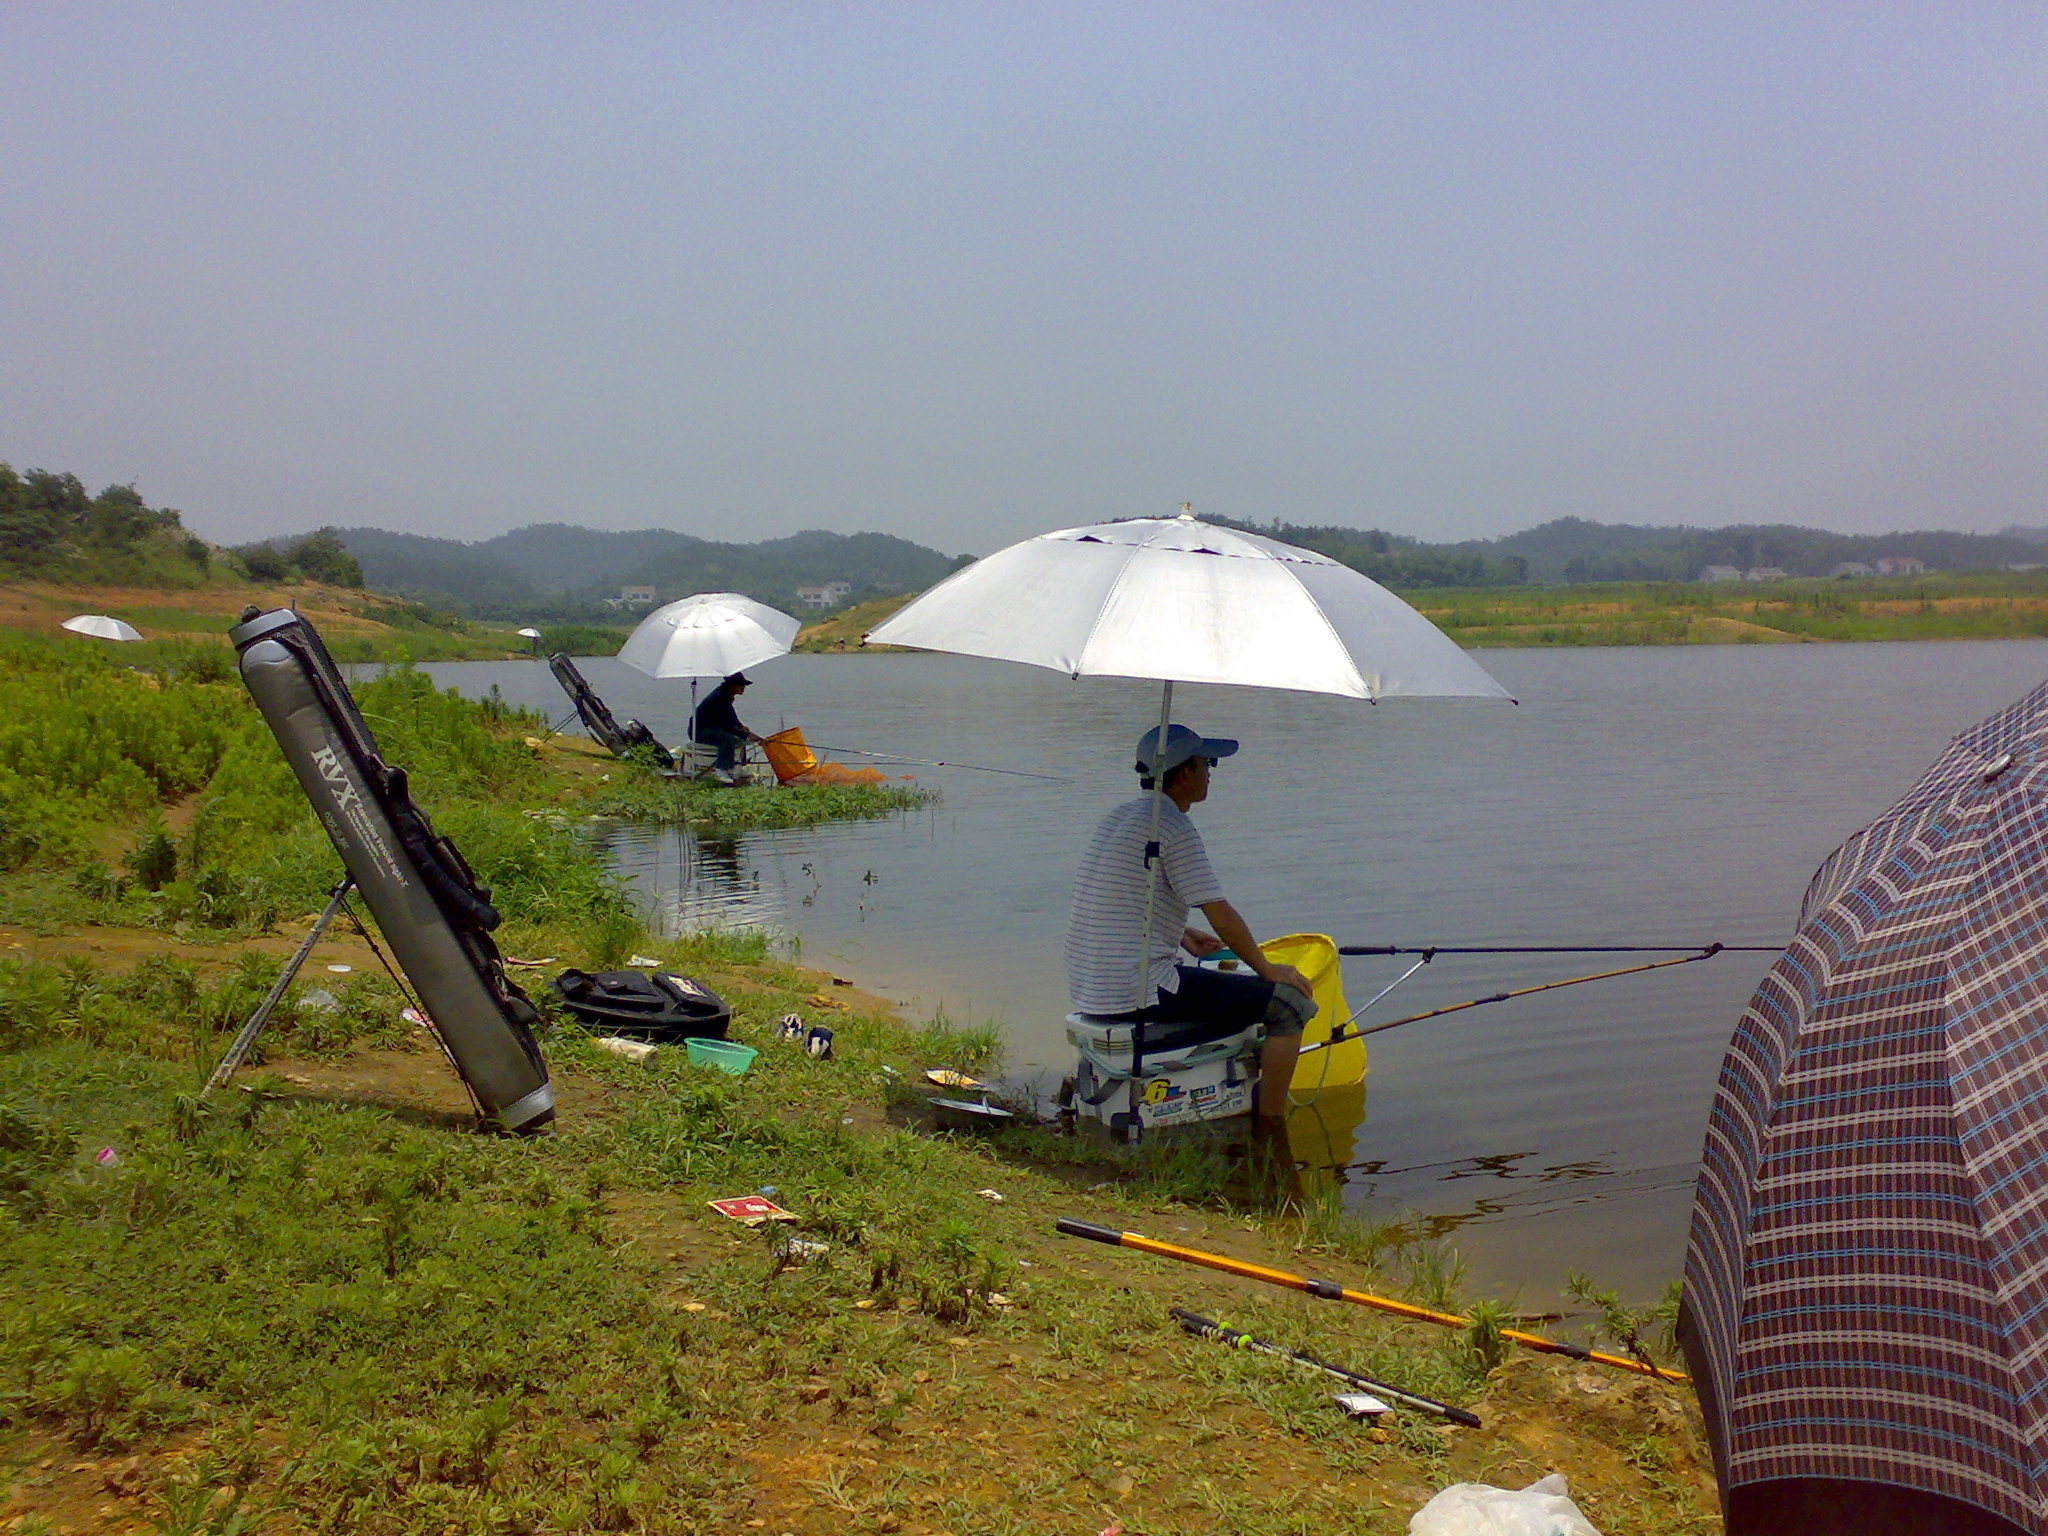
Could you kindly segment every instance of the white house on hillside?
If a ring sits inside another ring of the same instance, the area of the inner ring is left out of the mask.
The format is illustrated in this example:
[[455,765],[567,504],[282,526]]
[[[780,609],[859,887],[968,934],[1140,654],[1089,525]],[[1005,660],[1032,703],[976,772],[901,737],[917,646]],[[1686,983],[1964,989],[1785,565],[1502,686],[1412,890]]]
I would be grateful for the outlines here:
[[836,605],[850,595],[852,589],[849,582],[838,580],[815,586],[800,587],[796,589],[796,596],[800,606],[810,609],[823,609]]
[[1701,570],[1698,579],[1702,582],[1734,581],[1742,579],[1742,571],[1738,568],[1726,565],[1708,565]]

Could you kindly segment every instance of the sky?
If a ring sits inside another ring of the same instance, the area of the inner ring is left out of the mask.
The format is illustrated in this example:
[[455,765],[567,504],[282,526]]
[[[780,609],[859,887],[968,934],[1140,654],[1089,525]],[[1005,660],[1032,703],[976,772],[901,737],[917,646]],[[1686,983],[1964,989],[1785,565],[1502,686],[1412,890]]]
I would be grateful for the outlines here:
[[129,484],[220,542],[359,523],[470,540],[544,520],[752,541],[808,528],[886,532],[975,555],[1052,527],[1177,511],[1385,529],[1434,541],[1500,536],[1565,514],[1635,524],[1792,522],[1849,532],[2048,524],[2048,5],[2024,3],[1175,3],[417,3],[6,2],[0,28],[0,460]]

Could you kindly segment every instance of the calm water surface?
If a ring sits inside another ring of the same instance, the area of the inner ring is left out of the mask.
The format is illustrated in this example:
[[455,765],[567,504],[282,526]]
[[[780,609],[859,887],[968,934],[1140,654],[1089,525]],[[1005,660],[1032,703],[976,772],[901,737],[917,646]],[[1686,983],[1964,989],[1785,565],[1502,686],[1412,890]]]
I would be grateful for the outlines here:
[[[1375,706],[1302,694],[1202,687],[1177,689],[1175,717],[1244,743],[1195,814],[1227,889],[1260,934],[1319,930],[1350,944],[1782,943],[1812,870],[1835,845],[1901,794],[1953,734],[2042,680],[2048,652],[2039,642],[1486,651],[1477,655],[1522,701],[1398,700]],[[1014,1072],[1057,1071],[1066,1056],[1060,951],[1071,873],[1087,830],[1131,786],[1134,739],[1157,717],[1157,687],[946,656],[786,657],[758,668],[743,713],[758,730],[799,723],[813,742],[1027,770],[1050,781],[947,768],[899,767],[943,794],[937,809],[887,821],[714,841],[620,829],[605,834],[611,854],[669,930],[721,923],[761,926],[800,941],[802,957],[898,1001],[911,1016],[1001,1023]],[[1485,1007],[1373,1038],[1368,1104],[1296,1113],[1296,1155],[1340,1170],[1348,1203],[1378,1218],[1410,1210],[1452,1237],[1478,1286],[1546,1304],[1570,1268],[1644,1297],[1678,1274],[1705,1111],[1729,1032],[1770,957],[1744,954]],[[1603,968],[1600,957],[1440,958],[1371,1012],[1368,1021]],[[666,741],[681,737],[690,690],[596,659],[584,671],[621,716],[639,715]],[[434,665],[441,681],[567,716],[568,704],[539,662]],[[1347,960],[1347,996],[1361,1005],[1406,963]]]

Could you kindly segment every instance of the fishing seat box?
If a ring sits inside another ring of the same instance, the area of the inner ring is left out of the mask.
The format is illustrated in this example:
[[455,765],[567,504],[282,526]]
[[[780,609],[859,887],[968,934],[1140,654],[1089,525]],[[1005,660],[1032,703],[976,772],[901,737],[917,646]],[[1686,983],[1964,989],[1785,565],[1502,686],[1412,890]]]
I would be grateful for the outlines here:
[[656,1043],[677,1043],[688,1038],[727,1039],[732,1011],[717,994],[695,980],[670,973],[649,973],[635,970],[594,973],[569,968],[551,983],[564,1008],[581,1022],[601,1033]]
[[1096,1122],[1126,1140],[1136,1140],[1147,1130],[1226,1119],[1250,1113],[1264,1028],[1260,1023],[1219,1036],[1201,1026],[1152,1023],[1140,1026],[1078,1013],[1067,1016],[1067,1037],[1078,1053],[1071,1107],[1079,1120]]

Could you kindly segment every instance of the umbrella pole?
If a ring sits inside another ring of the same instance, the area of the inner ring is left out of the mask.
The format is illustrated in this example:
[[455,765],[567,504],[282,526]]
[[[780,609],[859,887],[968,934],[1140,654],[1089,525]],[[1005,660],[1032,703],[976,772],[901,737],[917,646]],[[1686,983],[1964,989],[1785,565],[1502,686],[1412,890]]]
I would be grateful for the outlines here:
[[[1152,803],[1149,830],[1145,848],[1146,887],[1142,921],[1135,1009],[1148,1007],[1150,926],[1155,904],[1160,853],[1159,830],[1164,799],[1163,772],[1152,772]],[[1165,739],[1170,718],[1173,683],[1170,679],[1163,684],[1161,709],[1155,744],[1154,763],[1163,759]],[[1142,1054],[1142,1040],[1134,1038],[1133,1069],[1138,1066]]]

